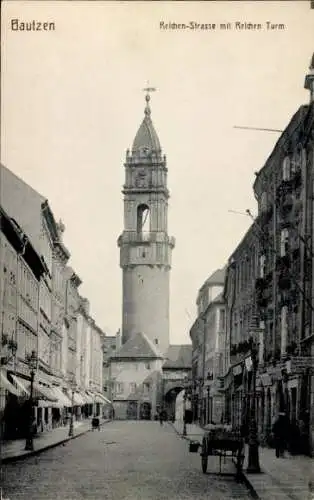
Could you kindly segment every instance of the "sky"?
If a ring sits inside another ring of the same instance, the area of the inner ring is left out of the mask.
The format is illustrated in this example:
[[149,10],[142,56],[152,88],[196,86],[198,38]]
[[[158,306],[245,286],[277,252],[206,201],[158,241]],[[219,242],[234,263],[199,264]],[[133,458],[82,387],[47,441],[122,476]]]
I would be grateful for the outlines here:
[[[234,126],[284,129],[299,106],[309,101],[308,91],[304,89],[304,80],[314,48],[314,10],[310,10],[310,1],[234,2],[93,2],[73,1],[19,2],[2,2],[1,162],[48,199],[57,220],[61,218],[65,225],[64,242],[71,252],[71,265],[83,281],[79,291],[91,302],[91,313],[99,326],[112,336],[121,326],[122,280],[117,239],[123,228],[123,204],[121,191],[124,180],[125,149],[130,148],[144,115],[144,88],[147,82],[158,89],[151,97],[152,119],[168,162],[169,210],[169,234],[177,239],[173,253],[170,287],[170,342],[175,343],[190,343],[189,330],[196,316],[195,302],[198,290],[211,273],[224,266],[250,225],[250,217],[229,211],[257,211],[252,186],[256,172],[262,168],[279,137],[278,133],[239,129]],[[15,31],[11,29],[12,18],[20,21],[55,22],[55,31]],[[159,23],[187,23],[191,21],[216,25],[215,29],[162,29]],[[236,22],[261,23],[262,30],[236,29]],[[267,30],[267,22],[285,25],[284,29]],[[220,23],[231,22],[231,30],[220,29]]]

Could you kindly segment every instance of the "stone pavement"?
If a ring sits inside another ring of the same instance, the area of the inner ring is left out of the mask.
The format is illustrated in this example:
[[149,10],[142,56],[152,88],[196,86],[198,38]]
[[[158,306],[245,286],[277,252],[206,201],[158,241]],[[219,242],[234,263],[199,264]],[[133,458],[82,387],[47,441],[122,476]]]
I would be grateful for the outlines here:
[[[248,446],[246,445],[244,466],[243,469],[244,479],[250,488],[254,497],[263,500],[314,500],[314,460],[303,455],[293,456],[287,453],[285,458],[276,458],[274,449],[263,447],[259,447],[259,452],[260,466],[262,473],[258,474],[246,473],[248,450]],[[204,433],[203,429],[196,424],[187,425],[187,435],[185,439],[201,441]],[[182,436],[183,428],[183,423],[176,421],[173,425],[176,432]]]
[[[25,439],[14,440],[1,443],[1,460],[3,464],[11,462],[31,456],[53,447],[64,443],[71,439],[73,439],[91,430],[91,418],[80,421],[74,422],[74,433],[73,437],[68,437],[69,429],[69,425],[56,428],[50,431],[45,431],[38,434],[38,436],[34,437],[34,451],[25,451]],[[109,420],[101,420],[101,425],[111,421]]]
[[38,456],[31,457],[24,461],[3,465],[3,499],[20,500],[168,500],[251,500],[250,492],[244,483],[237,482],[226,466],[225,474],[217,474],[219,468],[215,457],[210,461],[208,474],[202,474],[199,454],[190,453],[186,441],[178,438],[169,424],[160,426],[159,422],[147,421],[116,420],[110,424],[102,426],[100,432],[89,432],[77,439],[72,440],[64,446],[57,446]]

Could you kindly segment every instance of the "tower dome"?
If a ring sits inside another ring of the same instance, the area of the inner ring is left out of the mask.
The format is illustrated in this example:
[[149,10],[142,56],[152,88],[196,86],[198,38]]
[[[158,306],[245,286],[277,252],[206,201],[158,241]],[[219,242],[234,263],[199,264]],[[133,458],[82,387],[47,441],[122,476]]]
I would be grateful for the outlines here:
[[139,128],[134,140],[132,148],[132,152],[142,152],[149,153],[153,152],[160,153],[161,149],[159,139],[153,125],[151,118],[151,110],[149,105],[150,97],[147,93],[146,98],[145,116]]

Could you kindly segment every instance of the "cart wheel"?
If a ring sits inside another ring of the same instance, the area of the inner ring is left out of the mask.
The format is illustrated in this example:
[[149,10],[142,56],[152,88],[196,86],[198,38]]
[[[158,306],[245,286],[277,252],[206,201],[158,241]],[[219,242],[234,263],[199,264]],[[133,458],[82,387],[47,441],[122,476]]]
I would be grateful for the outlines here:
[[203,439],[202,445],[201,460],[202,470],[204,474],[207,472],[208,460],[207,448],[205,439]]

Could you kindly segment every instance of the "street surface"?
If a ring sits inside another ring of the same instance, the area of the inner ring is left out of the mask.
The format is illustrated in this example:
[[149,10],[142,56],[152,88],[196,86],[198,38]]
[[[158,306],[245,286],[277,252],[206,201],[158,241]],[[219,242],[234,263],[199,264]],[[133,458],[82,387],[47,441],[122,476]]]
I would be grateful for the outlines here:
[[[14,500],[81,500],[85,499],[96,500],[193,500],[216,500],[249,499],[250,495],[244,485],[236,482],[233,476],[213,474],[218,471],[218,458],[214,457],[209,461],[208,474],[204,475],[201,471],[199,454],[189,453],[187,441],[180,438],[169,424],[161,425],[157,422],[122,421],[106,424],[98,431],[90,432],[69,442],[64,446],[59,446],[19,462],[3,465],[3,498]],[[226,466],[226,471],[232,471],[234,466]]]

